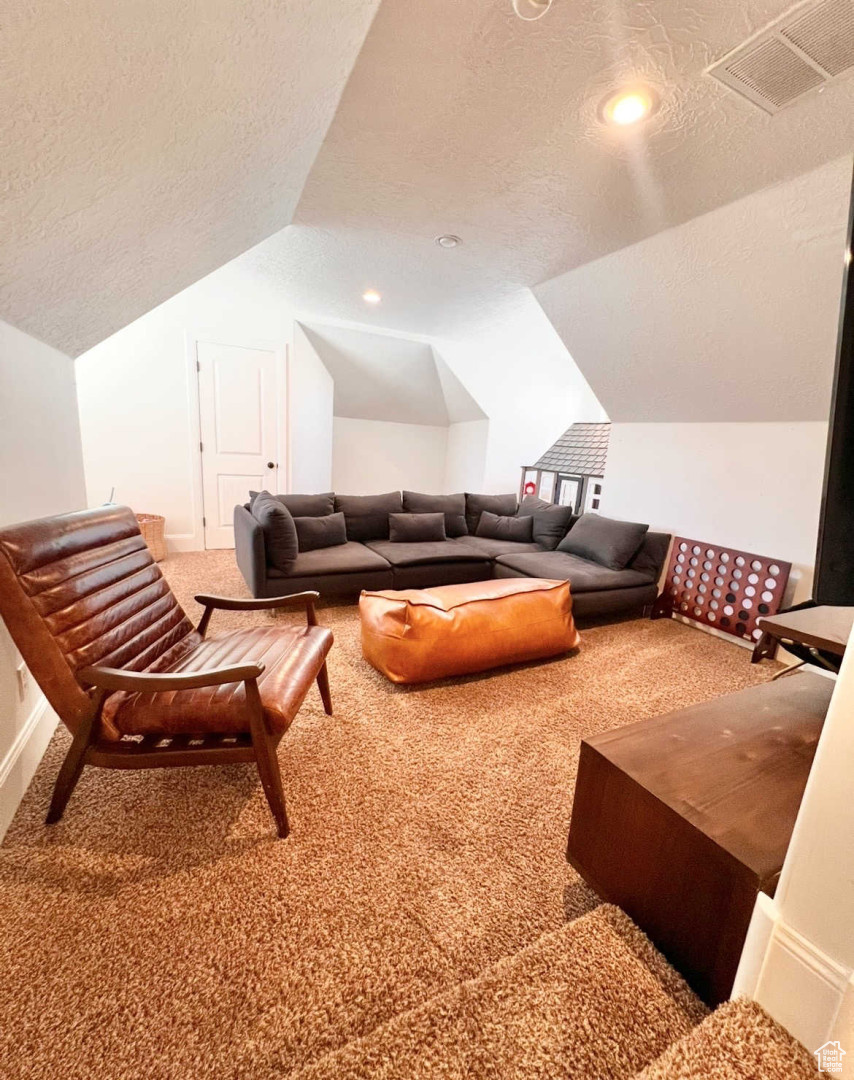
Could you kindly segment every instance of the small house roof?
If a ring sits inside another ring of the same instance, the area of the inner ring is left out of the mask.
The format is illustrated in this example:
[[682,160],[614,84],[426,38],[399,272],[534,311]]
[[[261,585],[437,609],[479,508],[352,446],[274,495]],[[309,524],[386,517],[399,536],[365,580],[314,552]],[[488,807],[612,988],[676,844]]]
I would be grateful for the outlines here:
[[604,476],[611,426],[609,422],[575,423],[547,450],[531,468],[547,471],[587,476]]

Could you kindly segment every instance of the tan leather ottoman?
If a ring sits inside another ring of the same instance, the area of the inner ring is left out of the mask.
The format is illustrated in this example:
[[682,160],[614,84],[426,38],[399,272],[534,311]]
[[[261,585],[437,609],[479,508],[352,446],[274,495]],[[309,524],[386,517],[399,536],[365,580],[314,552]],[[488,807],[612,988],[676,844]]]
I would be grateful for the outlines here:
[[559,655],[577,647],[581,641],[572,617],[569,582],[546,579],[513,578],[445,586],[421,590],[362,591],[359,605],[364,658],[394,683],[420,683],[449,676],[478,672],[499,666]]

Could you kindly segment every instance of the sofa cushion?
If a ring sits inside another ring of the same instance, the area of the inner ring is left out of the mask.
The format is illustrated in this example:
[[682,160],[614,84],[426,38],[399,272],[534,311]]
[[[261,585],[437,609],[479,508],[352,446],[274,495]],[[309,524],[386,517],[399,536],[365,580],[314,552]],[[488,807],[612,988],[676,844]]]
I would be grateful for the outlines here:
[[533,542],[533,519],[529,517],[501,516],[488,511],[482,511],[476,531],[476,537],[524,543]]
[[291,569],[287,574],[272,568],[267,575],[271,578],[296,577],[315,577],[334,574],[357,573],[388,570],[390,565],[383,557],[361,543],[349,541],[341,545],[299,553]]
[[460,538],[460,542],[465,544],[477,551],[486,558],[492,559],[499,555],[517,553],[531,553],[540,552],[544,549],[538,543],[523,543],[505,540],[499,540],[476,536],[468,536]]
[[446,537],[453,538],[466,535],[468,531],[466,523],[466,498],[463,493],[438,496],[412,492],[404,490],[402,494],[404,510],[415,514],[440,512],[445,515],[445,529]]
[[442,541],[446,540],[445,519],[444,513],[409,513],[389,514],[389,542],[425,542]]
[[558,545],[558,551],[579,556],[613,570],[623,570],[638,551],[649,528],[647,524],[628,522],[607,518],[595,513],[584,513]]
[[295,524],[299,540],[299,552],[307,552],[347,544],[346,522],[342,512],[328,515],[316,517],[297,517],[293,519]]
[[530,516],[539,510],[548,509],[552,504],[534,495],[525,495],[519,504],[516,514],[519,516]]
[[547,503],[534,496],[526,496],[522,501],[517,512],[517,517],[531,516],[533,523],[533,540],[547,550],[554,550],[566,535],[572,522],[573,514],[572,507]]
[[631,569],[615,571],[594,562],[558,550],[547,552],[503,555],[496,558],[496,562],[526,576],[533,577],[569,580],[573,594],[646,585],[654,581],[650,576]]
[[346,522],[348,540],[363,542],[371,540],[387,540],[389,535],[389,514],[402,512],[402,500],[400,492],[392,492],[384,494],[367,496],[357,496],[335,495],[335,509],[344,513]]
[[437,542],[411,543],[395,543],[387,540],[367,542],[365,546],[384,558],[393,566],[404,566],[422,564],[448,562],[460,562],[483,563],[489,561],[486,557],[468,544],[465,537]]
[[[318,494],[280,494],[275,496],[289,511],[293,517],[318,516],[328,515],[334,513],[334,496],[332,492]],[[259,493],[250,491],[250,510],[254,499]]]
[[516,494],[492,495],[465,493],[465,512],[468,534],[475,535],[480,516],[483,511],[488,511],[494,514],[504,516],[511,516],[516,513],[517,505],[517,499]]
[[262,527],[264,538],[265,557],[268,564],[284,571],[289,571],[299,551],[297,529],[290,513],[276,497],[265,491],[257,494],[252,503],[252,514]]

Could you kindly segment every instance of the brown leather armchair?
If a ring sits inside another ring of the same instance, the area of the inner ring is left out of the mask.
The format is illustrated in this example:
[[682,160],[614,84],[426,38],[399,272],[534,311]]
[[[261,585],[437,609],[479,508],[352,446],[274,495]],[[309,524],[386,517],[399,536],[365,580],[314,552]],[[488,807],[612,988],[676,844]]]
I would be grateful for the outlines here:
[[[84,765],[127,769],[255,762],[281,838],[289,832],[276,748],[316,679],[327,715],[332,713],[326,658],[334,640],[331,631],[316,624],[314,591],[260,601],[202,595],[195,598],[205,609],[197,628],[193,627],[149,553],[130,509],[111,506],[0,528],[0,612],[19,651],[55,711],[74,736],[58,777],[47,818],[48,824],[60,819]],[[306,625],[265,625],[206,636],[214,610],[258,610],[295,606],[306,609]]]

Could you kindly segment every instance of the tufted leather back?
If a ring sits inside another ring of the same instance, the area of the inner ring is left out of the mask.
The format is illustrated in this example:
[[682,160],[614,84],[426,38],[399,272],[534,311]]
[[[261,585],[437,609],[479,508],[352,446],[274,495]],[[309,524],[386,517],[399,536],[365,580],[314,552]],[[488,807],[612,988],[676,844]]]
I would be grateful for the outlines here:
[[0,612],[19,651],[54,710],[73,731],[89,707],[89,695],[75,674],[92,663],[139,671],[194,648],[199,638],[153,560],[131,510],[125,507],[109,506],[0,528]]

